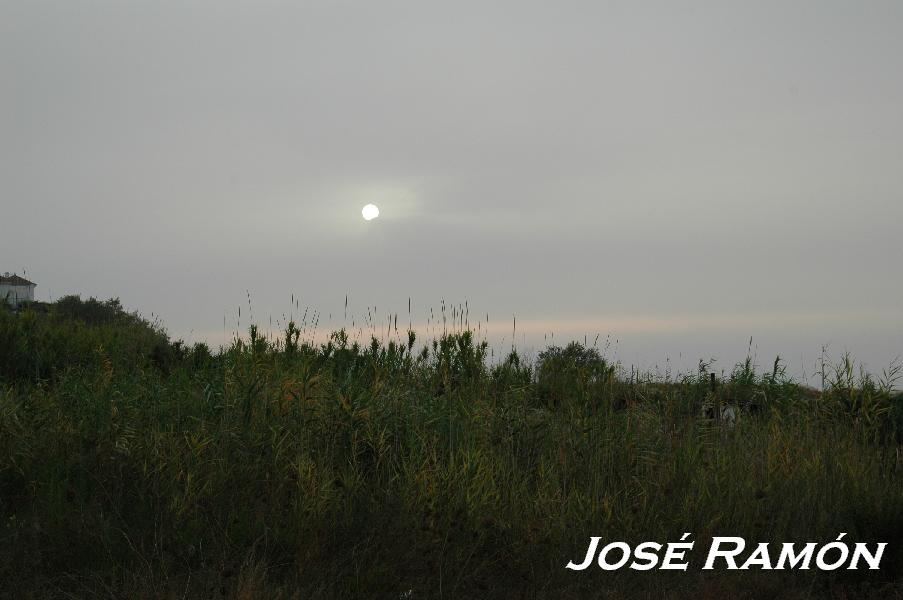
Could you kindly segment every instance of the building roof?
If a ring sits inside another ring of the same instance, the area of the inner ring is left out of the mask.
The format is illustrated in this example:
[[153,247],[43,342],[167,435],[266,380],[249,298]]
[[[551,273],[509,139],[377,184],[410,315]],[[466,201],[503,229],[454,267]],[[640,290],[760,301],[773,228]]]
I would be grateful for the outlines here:
[[15,274],[10,275],[9,273],[4,273],[6,274],[0,275],[0,284],[12,285],[15,286],[35,286],[36,284]]

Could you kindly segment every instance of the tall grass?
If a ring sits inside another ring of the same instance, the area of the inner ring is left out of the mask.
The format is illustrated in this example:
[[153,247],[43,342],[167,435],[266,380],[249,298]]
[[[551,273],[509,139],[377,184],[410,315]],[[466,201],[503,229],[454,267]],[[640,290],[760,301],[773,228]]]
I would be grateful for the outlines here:
[[[11,597],[510,598],[781,595],[806,596],[832,590],[880,596],[896,592],[903,569],[903,475],[900,448],[903,402],[894,390],[898,369],[877,378],[857,371],[849,355],[827,371],[825,391],[817,393],[787,378],[778,360],[770,371],[759,374],[749,360],[714,385],[707,371],[666,381],[624,370],[581,344],[548,348],[531,364],[514,352],[490,367],[486,345],[465,328],[419,344],[414,331],[405,340],[359,344],[340,329],[325,344],[306,343],[292,322],[278,341],[267,340],[254,328],[219,353],[169,342],[161,328],[109,306],[111,318],[92,322],[76,304],[68,313],[58,307],[0,315],[0,593]],[[677,575],[565,571],[564,564],[584,553],[590,534],[623,541],[673,541],[689,531],[703,548],[710,535],[741,535],[752,541],[827,541],[843,531],[857,541],[891,541],[881,572],[735,574],[690,572]],[[741,418],[731,425],[706,416],[707,406],[736,406]]]

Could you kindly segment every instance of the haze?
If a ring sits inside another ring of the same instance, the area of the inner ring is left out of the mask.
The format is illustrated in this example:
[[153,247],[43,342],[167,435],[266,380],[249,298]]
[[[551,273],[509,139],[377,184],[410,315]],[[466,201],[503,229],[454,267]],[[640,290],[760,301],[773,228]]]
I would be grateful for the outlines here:
[[[120,298],[127,308],[159,316],[174,336],[219,343],[235,329],[249,291],[255,320],[263,326],[309,307],[321,313],[320,327],[343,325],[345,294],[357,324],[372,306],[382,320],[391,310],[406,324],[409,296],[415,323],[425,323],[431,308],[468,302],[473,322],[489,314],[493,335],[509,338],[516,313],[519,345],[541,347],[552,331],[556,342],[610,334],[618,359],[636,365],[689,365],[714,356],[725,369],[746,354],[751,336],[763,364],[784,355],[795,373],[810,372],[823,344],[836,354],[848,348],[875,372],[903,352],[903,249],[903,4],[896,2],[783,2],[653,3],[613,2],[304,2],[0,2],[0,271],[26,271],[42,301],[68,293]],[[365,224],[360,207],[371,202],[380,207],[380,218]]]

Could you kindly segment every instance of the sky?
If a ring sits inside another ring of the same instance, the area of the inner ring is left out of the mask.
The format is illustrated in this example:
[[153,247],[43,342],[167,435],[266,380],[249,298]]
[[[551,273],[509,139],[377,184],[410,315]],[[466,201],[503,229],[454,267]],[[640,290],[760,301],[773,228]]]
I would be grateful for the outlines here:
[[[627,2],[230,2],[0,1],[0,271],[25,272],[41,301],[69,294],[119,298],[127,308],[161,320],[173,336],[218,344],[253,321],[265,328],[318,313],[317,331],[386,319],[391,312],[429,332],[442,306],[467,305],[468,317],[501,346],[515,342],[525,352],[571,339],[608,340],[609,355],[642,368],[689,367],[714,357],[726,369],[752,351],[767,366],[780,353],[796,376],[811,375],[825,345],[834,357],[847,349],[877,373],[903,352],[903,4],[895,1]],[[379,205],[381,217],[365,223],[359,210],[368,202]]]

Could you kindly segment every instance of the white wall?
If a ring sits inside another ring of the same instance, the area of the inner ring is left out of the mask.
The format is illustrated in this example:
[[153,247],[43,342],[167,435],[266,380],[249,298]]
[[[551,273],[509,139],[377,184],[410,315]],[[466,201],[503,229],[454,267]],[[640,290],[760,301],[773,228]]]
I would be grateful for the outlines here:
[[27,285],[21,286],[6,284],[0,284],[0,301],[6,298],[9,303],[15,307],[21,302],[34,300],[34,293],[35,285]]

